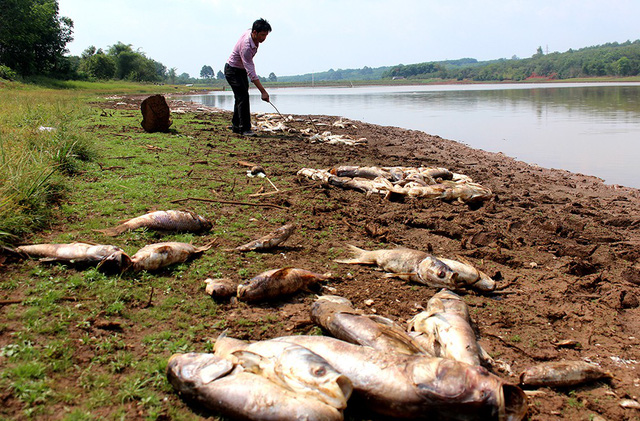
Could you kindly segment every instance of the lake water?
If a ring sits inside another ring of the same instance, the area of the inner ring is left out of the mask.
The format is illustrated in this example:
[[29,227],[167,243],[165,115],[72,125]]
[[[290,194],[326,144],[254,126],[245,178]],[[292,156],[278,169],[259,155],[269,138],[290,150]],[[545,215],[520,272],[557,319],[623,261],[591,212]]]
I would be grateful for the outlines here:
[[[545,84],[506,84],[325,88],[269,88],[271,100],[282,114],[322,114],[343,117],[381,125],[414,129],[464,143],[474,148],[503,153],[519,160],[549,168],[558,168],[599,177],[607,183],[640,188],[640,83],[614,84],[549,83]],[[181,98],[228,110],[233,110],[233,96],[231,91],[219,91],[204,95],[198,95]],[[251,112],[276,112],[271,105],[260,100],[259,91],[251,89]]]

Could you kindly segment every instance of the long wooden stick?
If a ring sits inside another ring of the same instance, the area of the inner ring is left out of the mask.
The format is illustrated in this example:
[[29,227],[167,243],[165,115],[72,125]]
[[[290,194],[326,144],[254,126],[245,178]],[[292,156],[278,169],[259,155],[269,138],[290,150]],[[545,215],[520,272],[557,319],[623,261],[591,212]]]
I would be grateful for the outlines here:
[[267,203],[255,203],[235,201],[224,200],[210,199],[202,198],[188,197],[183,199],[177,199],[170,202],[171,203],[178,203],[191,200],[198,201],[218,203],[251,206],[266,207],[279,208],[277,209],[287,210],[287,208],[278,205]]

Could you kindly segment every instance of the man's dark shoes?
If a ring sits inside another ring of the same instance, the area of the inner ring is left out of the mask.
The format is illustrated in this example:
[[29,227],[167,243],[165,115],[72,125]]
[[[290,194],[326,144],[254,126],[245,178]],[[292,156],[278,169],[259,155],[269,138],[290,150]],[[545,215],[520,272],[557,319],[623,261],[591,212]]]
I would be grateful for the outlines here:
[[244,136],[251,137],[256,137],[257,135],[254,131],[250,130],[249,130],[242,132],[243,137]]

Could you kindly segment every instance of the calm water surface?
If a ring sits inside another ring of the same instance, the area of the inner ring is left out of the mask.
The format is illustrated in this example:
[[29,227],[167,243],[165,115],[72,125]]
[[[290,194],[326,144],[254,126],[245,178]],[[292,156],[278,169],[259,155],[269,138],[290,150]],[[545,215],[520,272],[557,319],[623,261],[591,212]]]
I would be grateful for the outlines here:
[[[607,183],[640,188],[640,83],[566,84],[466,85],[334,88],[291,88],[269,89],[271,100],[283,114],[323,114],[344,117],[382,125],[413,129],[461,142],[475,148],[502,153],[526,162],[550,168],[558,168],[599,177]],[[182,98],[228,110],[233,110],[233,94],[229,91],[192,96]],[[251,89],[251,112],[276,112],[271,105],[260,100],[259,91]]]

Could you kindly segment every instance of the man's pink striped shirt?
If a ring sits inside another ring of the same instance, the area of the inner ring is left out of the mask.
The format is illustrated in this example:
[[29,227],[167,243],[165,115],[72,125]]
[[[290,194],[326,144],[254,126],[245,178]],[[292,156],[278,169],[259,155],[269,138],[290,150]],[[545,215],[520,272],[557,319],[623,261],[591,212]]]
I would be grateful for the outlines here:
[[227,62],[232,67],[244,69],[247,71],[248,76],[251,81],[258,79],[253,61],[253,58],[258,50],[258,45],[256,45],[251,37],[251,30],[249,29],[242,35],[236,44]]

